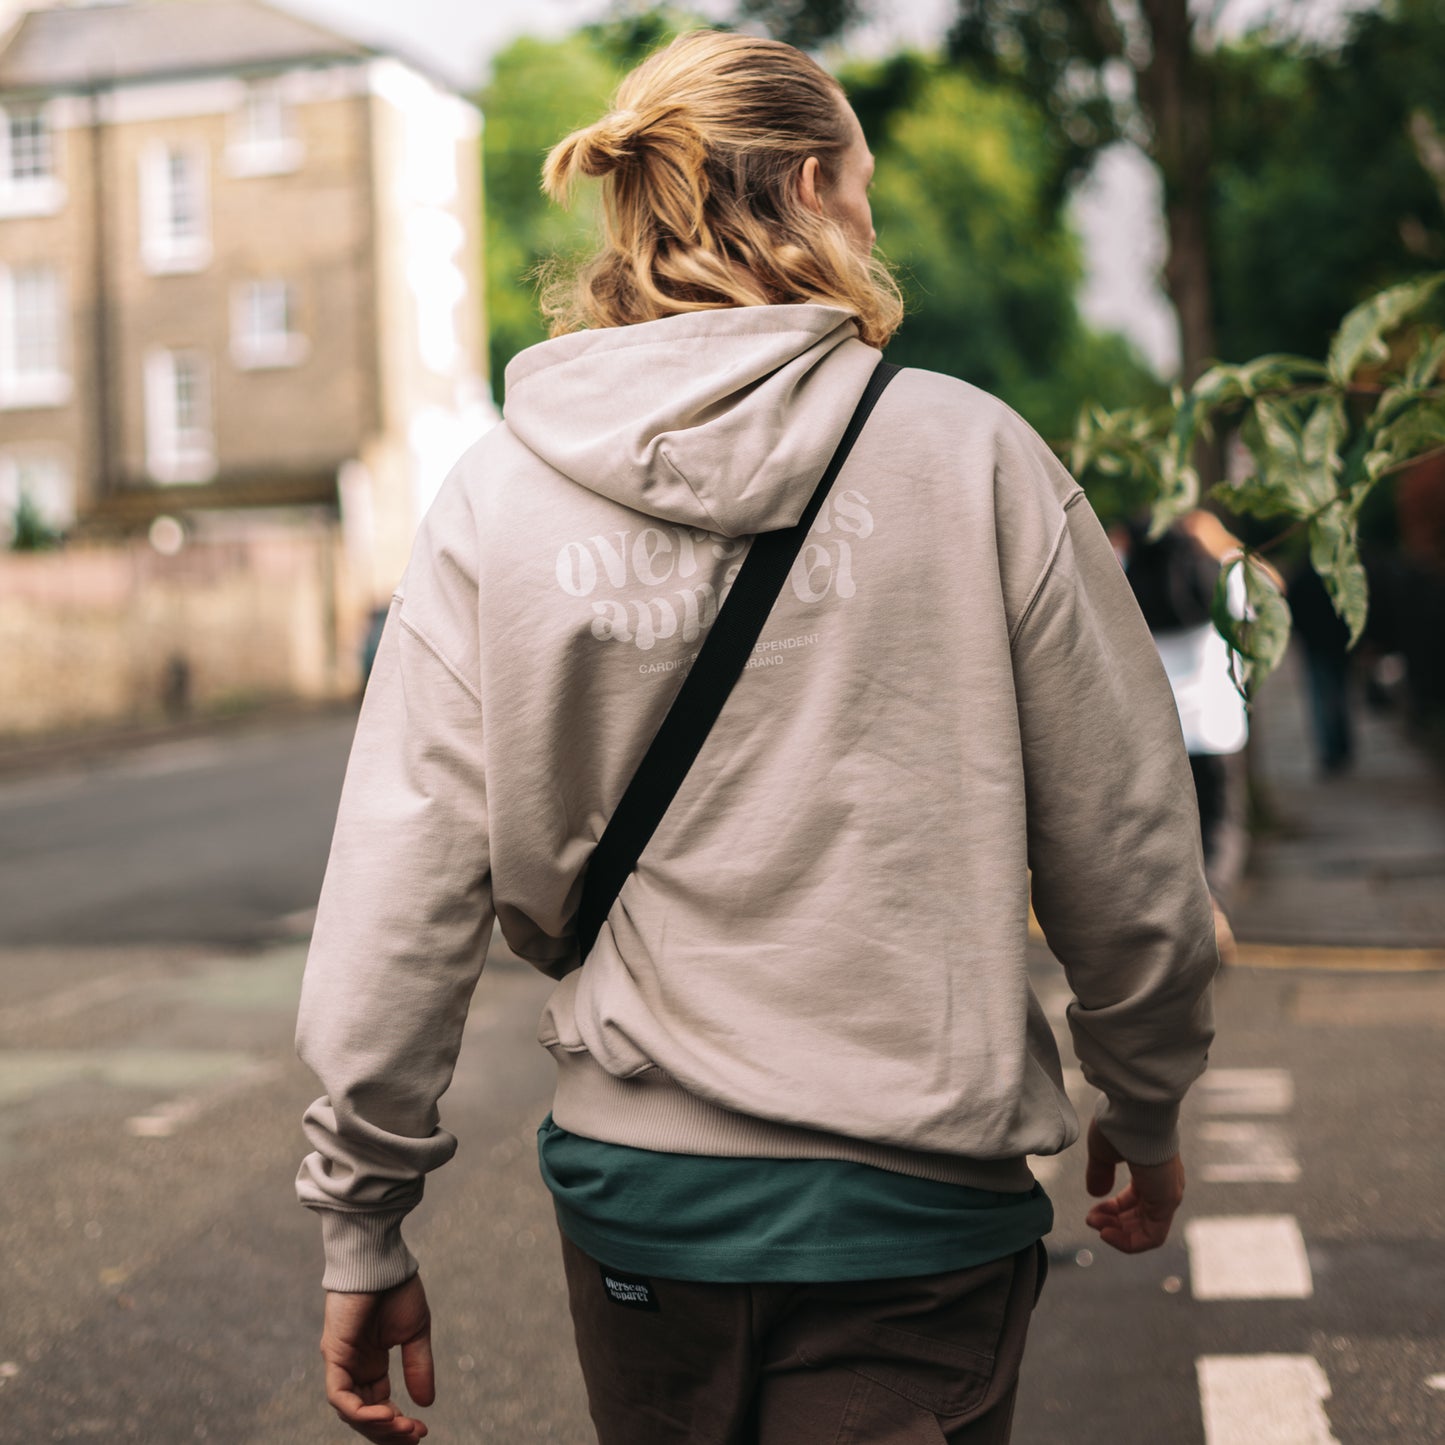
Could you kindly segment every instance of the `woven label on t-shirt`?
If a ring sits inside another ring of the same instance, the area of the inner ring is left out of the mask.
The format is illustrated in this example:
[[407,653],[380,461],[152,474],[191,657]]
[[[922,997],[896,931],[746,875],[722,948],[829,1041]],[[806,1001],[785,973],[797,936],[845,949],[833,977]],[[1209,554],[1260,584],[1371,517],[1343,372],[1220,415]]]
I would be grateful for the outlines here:
[[615,1303],[626,1307],[659,1313],[660,1308],[651,1284],[646,1278],[623,1273],[605,1266],[600,1267],[601,1276],[609,1298]]

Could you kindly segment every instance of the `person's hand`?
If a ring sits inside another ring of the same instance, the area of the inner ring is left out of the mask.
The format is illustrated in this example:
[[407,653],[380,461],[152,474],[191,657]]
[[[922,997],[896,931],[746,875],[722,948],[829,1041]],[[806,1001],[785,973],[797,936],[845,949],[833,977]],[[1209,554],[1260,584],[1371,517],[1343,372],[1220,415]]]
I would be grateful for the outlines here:
[[1086,1188],[1095,1199],[1109,1194],[1114,1186],[1117,1166],[1127,1164],[1131,1182],[1118,1194],[1095,1205],[1086,1216],[1087,1225],[1098,1232],[1103,1242],[1124,1253],[1137,1253],[1156,1248],[1165,1243],[1174,1216],[1183,1198],[1185,1179],[1181,1156],[1177,1155],[1163,1164],[1147,1166],[1127,1162],[1093,1121],[1088,1129]]
[[407,1417],[390,1399],[389,1350],[400,1345],[403,1376],[409,1397],[418,1405],[431,1406],[435,1397],[429,1310],[419,1275],[400,1285],[380,1293],[327,1293],[321,1347],[324,1362],[327,1399],[343,1421],[368,1440],[380,1442],[417,1442],[427,1435],[427,1426],[419,1419]]

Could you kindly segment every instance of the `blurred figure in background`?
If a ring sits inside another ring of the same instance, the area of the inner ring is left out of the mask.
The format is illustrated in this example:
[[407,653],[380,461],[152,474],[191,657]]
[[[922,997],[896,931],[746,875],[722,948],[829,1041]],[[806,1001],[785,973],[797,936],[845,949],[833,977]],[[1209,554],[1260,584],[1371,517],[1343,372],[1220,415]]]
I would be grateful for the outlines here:
[[1335,776],[1350,770],[1354,756],[1354,733],[1349,694],[1349,630],[1336,611],[1321,579],[1305,558],[1291,574],[1287,597],[1293,617],[1294,632],[1301,642],[1308,680],[1311,722],[1318,767],[1324,776]]
[[[1244,751],[1249,733],[1247,709],[1230,672],[1230,649],[1211,621],[1212,600],[1222,565],[1241,550],[1241,544],[1213,514],[1199,509],[1181,518],[1157,540],[1149,540],[1149,515],[1138,515],[1110,528],[1110,537],[1159,652],[1175,698],[1198,801],[1207,880],[1214,906],[1216,935],[1222,961],[1229,962],[1236,952],[1229,915],[1248,857],[1248,793]],[[1228,583],[1228,606],[1235,617],[1245,616],[1245,589],[1242,569],[1235,569]],[[1276,586],[1283,590],[1283,579],[1264,563]]]

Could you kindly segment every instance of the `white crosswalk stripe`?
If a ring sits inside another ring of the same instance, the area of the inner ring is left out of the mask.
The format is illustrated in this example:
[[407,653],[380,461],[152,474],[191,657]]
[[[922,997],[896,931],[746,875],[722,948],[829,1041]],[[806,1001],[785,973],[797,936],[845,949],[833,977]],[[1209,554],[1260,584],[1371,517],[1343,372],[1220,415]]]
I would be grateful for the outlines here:
[[1204,1182],[1242,1182],[1295,1183],[1300,1178],[1301,1170],[1285,1130],[1277,1124],[1253,1120],[1205,1120],[1198,1132],[1205,1147],[1200,1173]]
[[1185,1241],[1189,1256],[1191,1286],[1194,1297],[1201,1300],[1307,1299],[1313,1292],[1313,1279],[1301,1231],[1293,1215],[1272,1216],[1231,1216],[1191,1219],[1185,1224]]
[[1327,1376],[1317,1361],[1309,1355],[1204,1356],[1196,1361],[1206,1445],[1341,1445],[1333,1432],[1323,1404],[1331,1394]]
[[1288,1113],[1294,1105],[1294,1080],[1289,1070],[1280,1068],[1217,1068],[1209,1070],[1198,1082],[1198,1096],[1204,1109],[1212,1115],[1276,1115]]

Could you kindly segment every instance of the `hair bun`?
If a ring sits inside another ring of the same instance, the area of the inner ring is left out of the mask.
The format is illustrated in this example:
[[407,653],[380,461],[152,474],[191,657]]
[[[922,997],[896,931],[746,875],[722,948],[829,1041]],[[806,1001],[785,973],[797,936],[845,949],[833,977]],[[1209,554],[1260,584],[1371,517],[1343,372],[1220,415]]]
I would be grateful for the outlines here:
[[617,110],[609,113],[576,134],[576,168],[582,174],[594,178],[609,175],[637,159],[640,149],[641,129],[637,112],[630,110]]

